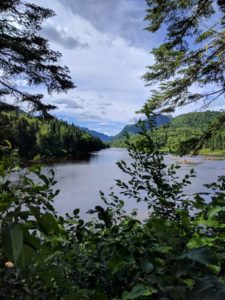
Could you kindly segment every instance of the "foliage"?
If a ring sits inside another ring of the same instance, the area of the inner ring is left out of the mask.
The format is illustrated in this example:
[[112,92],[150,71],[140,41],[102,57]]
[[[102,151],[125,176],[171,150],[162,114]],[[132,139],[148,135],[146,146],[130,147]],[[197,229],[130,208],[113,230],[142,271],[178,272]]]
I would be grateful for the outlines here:
[[67,68],[59,66],[56,64],[61,56],[61,54],[50,49],[47,40],[40,36],[41,25],[44,20],[55,15],[53,11],[21,0],[1,0],[0,7],[0,12],[1,16],[0,23],[0,68],[1,72],[0,83],[0,92],[1,102],[5,98],[13,97],[19,103],[26,103],[30,104],[33,110],[41,112],[45,116],[49,116],[48,110],[54,108],[54,106],[45,104],[42,101],[43,95],[39,94],[32,94],[17,86],[18,80],[24,80],[26,84],[36,86],[42,84],[46,86],[49,93],[66,91],[74,86],[72,82]]
[[[155,58],[155,63],[144,76],[148,84],[156,82],[161,82],[160,89],[154,93],[149,104],[153,108],[168,105],[171,110],[178,106],[202,99],[202,98],[212,100],[211,95],[213,97],[224,94],[224,53],[225,49],[223,40],[224,32],[224,19],[225,7],[223,1],[200,0],[188,1],[179,0],[177,1],[157,1],[147,0],[147,12],[146,19],[149,23],[147,29],[151,32],[156,32],[165,24],[164,34],[166,41],[157,48],[153,49],[153,54]],[[204,93],[192,93],[189,89],[194,83],[201,87],[208,86],[213,90],[208,91],[204,88]],[[216,90],[210,85],[215,83],[218,88]]]
[[[186,1],[180,0],[176,1],[170,0],[166,1],[150,0],[146,0],[147,4],[147,10],[146,21],[148,21],[147,30],[153,33],[158,33],[164,38],[160,45],[152,50],[155,62],[144,76],[147,85],[152,85],[157,84],[157,89],[153,90],[151,95],[146,105],[144,106],[143,111],[164,111],[169,112],[174,111],[176,107],[199,101],[204,109],[217,99],[224,97],[225,90],[224,67],[225,43],[224,45],[225,23],[225,8],[224,1],[218,0],[194,0]],[[218,129],[222,127],[225,121],[224,117],[218,120],[216,125],[211,125],[208,131],[208,136],[203,134],[199,139],[194,141],[193,146],[196,151],[200,149],[204,140],[208,139],[216,133]]]
[[[27,170],[22,170],[19,166],[18,156],[15,150],[10,150],[8,145],[1,147],[1,160],[0,169],[1,179],[0,183],[1,203],[0,207],[1,231],[1,248],[0,253],[1,259],[1,284],[0,293],[2,299],[28,299],[32,296],[30,290],[34,289],[34,298],[38,288],[40,293],[42,289],[39,278],[44,277],[48,269],[48,260],[56,251],[59,241],[64,234],[64,230],[60,226],[57,220],[52,203],[54,197],[59,192],[52,189],[55,184],[53,171],[48,176],[41,172],[40,166],[36,165]],[[26,282],[27,275],[30,276],[31,282]],[[9,260],[9,264],[5,263]],[[35,272],[39,269],[39,273]]]
[[27,114],[19,112],[0,112],[0,123],[5,125],[3,131],[0,130],[0,140],[9,140],[13,146],[19,150],[19,155],[25,159],[31,159],[36,155],[44,156],[46,158],[81,158],[83,157],[92,151],[98,151],[106,146],[97,138],[95,138],[79,129],[73,125],[70,125],[65,122],[54,119],[50,120],[35,118]]
[[[79,209],[75,209],[72,216],[58,217],[51,203],[57,191],[53,189],[55,182],[52,175],[48,176],[36,165],[26,170],[18,169],[18,157],[15,151],[10,151],[6,146],[1,148],[2,157],[0,169],[1,173],[0,238],[0,258],[1,262],[0,275],[0,293],[2,299],[124,299],[220,299],[225,298],[224,258],[224,229],[225,177],[220,177],[218,182],[207,186],[212,191],[210,203],[208,195],[200,194],[188,195],[183,192],[183,188],[188,185],[195,174],[193,170],[181,179],[176,174],[177,165],[165,166],[163,155],[159,152],[148,131],[142,133],[148,142],[148,151],[142,152],[135,146],[129,145],[128,151],[132,159],[131,165],[127,165],[124,161],[118,163],[119,167],[130,176],[127,182],[117,181],[117,186],[121,189],[118,195],[112,190],[108,200],[102,192],[103,207],[98,206],[88,212],[97,216],[93,220],[86,222],[79,218]],[[129,201],[146,201],[149,217],[143,221],[137,220],[135,212],[128,214],[124,211],[124,200]],[[18,170],[16,180],[9,178]]]
[[[161,149],[168,152],[183,155],[194,151],[195,152],[201,150],[201,153],[225,153],[225,130],[218,124],[218,120],[224,118],[224,113],[220,112],[207,111],[205,112],[197,112],[180,115],[172,119],[170,123],[165,126],[161,126],[152,132],[154,141],[159,144]],[[144,149],[145,138],[140,135],[135,135],[130,137],[130,142],[132,143],[139,144],[140,148]],[[115,139],[112,143],[112,146],[121,147],[126,147],[126,138]],[[215,134],[215,127],[217,124],[217,130]],[[213,128],[210,123],[214,124]]]
[[[130,165],[123,161],[117,164],[130,177],[127,182],[117,181],[117,186],[121,189],[118,195],[112,189],[109,199],[102,193],[103,206],[97,206],[88,213],[96,217],[87,223],[79,217],[79,209],[75,209],[72,215],[58,216],[54,210],[53,201],[58,192],[55,187],[54,171],[50,169],[48,174],[36,164],[27,169],[21,169],[17,151],[12,149],[9,141],[0,147],[0,291],[1,299],[84,299],[96,300],[117,299],[127,300],[131,299],[192,300],[196,299],[221,300],[225,298],[225,274],[224,237],[225,177],[221,176],[216,183],[208,184],[209,194],[186,195],[183,190],[195,175],[193,169],[181,179],[176,174],[177,165],[166,165],[163,156],[154,140],[155,131],[148,131],[143,128],[142,137],[144,145],[137,145],[127,142],[129,154],[132,160]],[[164,104],[175,105],[203,97],[188,94],[185,89],[196,81],[203,85],[213,82],[223,86],[223,39],[220,32],[214,34],[214,29],[197,38],[204,44],[200,50],[188,50],[188,40],[184,37],[198,35],[199,21],[213,14],[212,1],[205,0],[185,1],[149,1],[148,18],[151,22],[149,30],[156,31],[164,21],[169,24],[168,43],[155,50],[156,64],[145,78],[149,80],[167,80],[179,70],[183,76],[161,86],[161,91],[154,94],[150,105],[155,108]],[[42,59],[55,63],[59,54],[49,51],[46,41],[36,35],[44,18],[53,15],[51,11],[16,0],[2,0],[0,7],[6,18],[2,24],[3,46],[0,51],[16,55],[12,60],[7,60],[9,67],[6,75],[10,79],[21,72],[25,73],[30,84],[45,83],[50,91],[58,91],[72,87],[66,70],[42,63]],[[25,116],[20,125],[29,129],[20,132],[28,134],[33,125],[41,128],[41,137],[51,136],[58,130],[67,131],[69,127],[65,124],[58,126],[56,121],[41,125],[35,121],[27,121]],[[142,222],[137,218],[135,212],[128,214],[124,211],[124,199],[128,201],[146,202],[148,209],[148,218]],[[19,95],[21,101],[31,100],[37,110],[45,110],[49,108],[41,105],[40,97],[21,93],[3,82],[4,88],[1,93]],[[18,36],[20,28],[15,27],[11,20],[16,17],[21,20],[22,36]],[[218,0],[218,7],[223,12],[224,6],[222,1]],[[43,148],[49,144],[42,138]],[[42,77],[38,71],[48,71]],[[216,52],[219,58],[213,59]],[[210,40],[206,47],[204,42]],[[6,64],[4,56],[2,64]],[[223,27],[222,21],[219,26]]]

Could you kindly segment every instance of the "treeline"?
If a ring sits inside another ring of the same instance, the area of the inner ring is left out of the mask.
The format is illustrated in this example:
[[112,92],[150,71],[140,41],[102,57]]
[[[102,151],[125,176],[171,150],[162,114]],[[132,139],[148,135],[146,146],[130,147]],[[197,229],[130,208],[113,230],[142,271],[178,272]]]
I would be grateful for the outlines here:
[[18,148],[20,156],[26,159],[31,159],[36,155],[40,155],[46,158],[78,158],[86,156],[89,152],[100,150],[106,146],[100,140],[81,130],[75,126],[67,124],[66,122],[55,119],[46,120],[30,116],[27,114],[20,112],[0,112],[0,140],[9,140],[13,146],[13,147]]
[[[207,111],[205,112],[198,112],[190,113],[178,116],[171,120],[171,122],[165,125],[161,126],[154,130],[152,134],[154,141],[158,143],[163,150],[173,153],[176,152],[181,142],[185,141],[193,137],[198,137],[204,133],[207,129],[209,125],[218,117],[225,113],[221,112]],[[214,136],[204,141],[204,147],[201,151],[201,153],[218,153],[225,154],[225,128],[216,133]],[[143,148],[145,144],[145,138],[140,135],[134,135],[130,137],[130,142],[139,144]],[[113,141],[111,146],[118,147],[126,147],[125,138],[121,138]]]

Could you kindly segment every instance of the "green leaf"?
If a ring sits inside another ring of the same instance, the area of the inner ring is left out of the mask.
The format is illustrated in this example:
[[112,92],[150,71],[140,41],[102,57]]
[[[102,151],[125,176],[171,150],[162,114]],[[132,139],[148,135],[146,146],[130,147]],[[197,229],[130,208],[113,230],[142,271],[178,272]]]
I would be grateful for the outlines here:
[[212,246],[213,245],[213,241],[217,238],[207,237],[194,237],[192,238],[191,238],[187,244],[187,246],[189,249],[201,247],[208,245],[208,246]]
[[5,200],[0,202],[0,212],[2,212],[9,208],[11,203],[11,199],[7,200],[9,201]]
[[205,247],[201,247],[203,248],[194,248],[185,252],[182,256],[182,258],[188,258],[192,260],[196,261],[207,266],[210,265],[216,265],[218,262],[216,257],[214,253]]
[[33,161],[39,161],[41,158],[40,154],[38,154],[33,157]]
[[96,291],[93,296],[92,294],[89,298],[91,300],[107,300],[107,298],[105,294],[100,291]]
[[214,207],[210,209],[208,213],[208,217],[209,219],[212,218],[221,211],[224,211],[224,207]]
[[21,253],[18,260],[17,265],[22,268],[26,267],[30,263],[32,258],[34,257],[35,253],[35,252],[31,247],[27,245],[23,245]]
[[208,269],[210,269],[214,274],[218,274],[221,270],[221,267],[217,265],[214,265],[211,264],[207,265]]
[[194,280],[190,279],[182,279],[183,282],[190,288],[192,288],[194,285],[195,284]]
[[153,271],[154,267],[152,263],[151,263],[147,260],[143,260],[142,262],[141,260],[140,267],[141,265],[141,270],[146,273],[149,273]]
[[214,276],[207,276],[203,278],[199,278],[196,283],[192,292],[188,295],[188,299],[195,300],[221,300],[225,299],[225,285],[219,282],[217,278]]
[[67,295],[62,298],[62,300],[79,300],[83,299],[81,300],[89,299],[89,297],[87,297],[87,291],[85,290],[80,290],[76,292],[71,292]]
[[145,286],[141,284],[136,284],[130,292],[125,291],[122,296],[122,300],[138,299],[140,297],[147,296],[151,296],[152,294],[157,292],[157,290],[155,288],[151,287],[145,287]]
[[172,249],[173,251],[173,248],[169,246],[167,246],[161,245],[163,246],[159,246],[157,249],[157,251],[161,252],[162,253],[169,253]]
[[197,220],[197,224],[200,225],[204,225],[204,226],[217,228],[219,225],[219,223],[217,219],[212,217],[213,218],[206,219],[205,220],[203,215]]
[[202,34],[197,37],[196,42],[199,43],[200,43],[205,40],[211,37],[214,33],[214,32],[213,30],[209,30],[202,33]]
[[49,255],[45,258],[44,262],[47,262],[52,260],[57,257],[62,257],[63,253],[64,252],[57,250],[59,251],[54,251],[53,253]]
[[113,255],[113,256],[109,262],[108,265],[111,270],[112,274],[114,274],[121,270],[122,269],[128,264],[127,261],[125,261],[123,257],[118,255]]
[[60,233],[59,232],[59,227],[57,222],[53,215],[49,213],[45,213],[47,214],[41,215],[42,216],[36,214],[35,216],[40,227],[40,230],[44,233],[49,235],[54,234]]
[[23,229],[21,224],[9,224],[4,227],[3,226],[2,235],[3,243],[3,247],[5,254],[5,256],[12,260],[15,264],[16,263],[21,253],[23,244]]
[[39,174],[38,177],[47,185],[49,185],[50,181],[49,183],[49,178],[43,174]]

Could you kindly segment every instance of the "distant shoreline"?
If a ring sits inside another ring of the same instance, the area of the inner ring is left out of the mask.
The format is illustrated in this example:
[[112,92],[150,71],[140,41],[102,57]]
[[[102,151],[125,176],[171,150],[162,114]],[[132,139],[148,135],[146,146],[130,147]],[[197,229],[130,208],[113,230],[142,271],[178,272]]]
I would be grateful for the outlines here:
[[[195,156],[201,156],[205,157],[206,160],[225,160],[225,150],[219,150],[211,151],[208,149],[204,149],[200,150],[198,155]],[[166,153],[164,154],[170,154],[179,157],[183,157],[178,155],[177,155],[168,151],[169,150],[164,149],[161,151]],[[127,149],[127,147],[120,147],[112,146],[114,147],[109,147],[112,148],[123,149]],[[191,154],[190,156],[192,156]]]

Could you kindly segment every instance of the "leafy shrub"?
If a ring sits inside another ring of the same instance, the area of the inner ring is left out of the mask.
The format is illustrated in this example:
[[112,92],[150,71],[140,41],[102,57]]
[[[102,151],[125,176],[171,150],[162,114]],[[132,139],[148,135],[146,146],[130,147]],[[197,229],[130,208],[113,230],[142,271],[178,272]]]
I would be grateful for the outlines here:
[[[119,167],[130,176],[128,182],[117,181],[117,186],[121,189],[118,195],[112,190],[108,198],[101,192],[104,207],[97,206],[88,212],[96,217],[87,223],[79,217],[79,209],[75,209],[72,215],[58,217],[53,206],[54,196],[59,192],[54,190],[54,173],[51,169],[49,176],[37,164],[26,170],[20,170],[17,154],[6,146],[1,148],[0,181],[1,200],[0,205],[0,223],[1,231],[0,258],[1,262],[0,275],[0,293],[2,299],[111,299],[175,299],[225,299],[224,261],[225,263],[224,248],[225,244],[224,231],[225,177],[219,177],[217,182],[207,186],[211,192],[211,201],[208,194],[186,195],[183,191],[184,186],[190,184],[190,179],[195,176],[194,170],[180,179],[176,174],[177,165],[166,166],[163,155],[157,149],[148,132],[143,131],[149,149],[143,152],[128,143],[128,150],[133,162],[129,166],[123,161],[118,163]],[[141,222],[134,213],[127,214],[124,209],[124,197],[147,203],[149,217]],[[15,182],[10,176],[16,171],[20,172]]]

